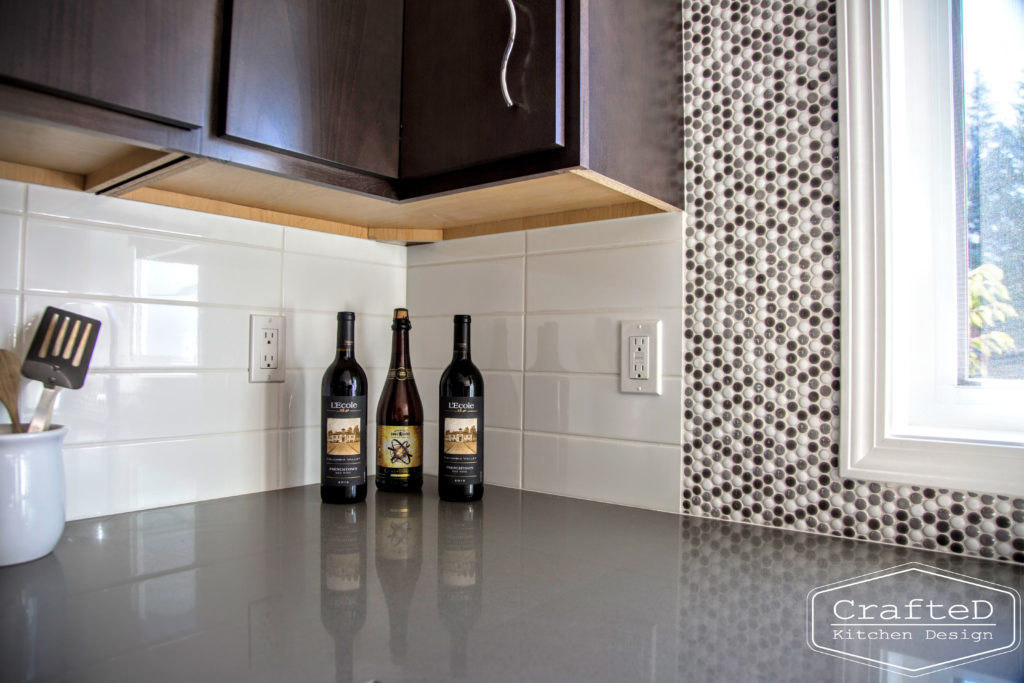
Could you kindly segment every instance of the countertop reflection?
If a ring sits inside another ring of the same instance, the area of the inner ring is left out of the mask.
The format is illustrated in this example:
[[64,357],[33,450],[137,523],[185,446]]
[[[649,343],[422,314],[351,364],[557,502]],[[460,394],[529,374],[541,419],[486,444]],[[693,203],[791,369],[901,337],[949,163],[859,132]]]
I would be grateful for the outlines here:
[[316,485],[69,523],[55,553],[33,563],[0,569],[0,680],[81,681],[758,681],[974,681],[981,683],[1024,680],[1021,649],[912,680],[811,650],[806,643],[806,597],[813,588],[912,561],[1022,590],[1024,568],[926,552],[685,517],[489,486],[483,501],[462,505],[436,499],[436,480],[428,477],[421,495],[375,494],[356,506],[322,506]]

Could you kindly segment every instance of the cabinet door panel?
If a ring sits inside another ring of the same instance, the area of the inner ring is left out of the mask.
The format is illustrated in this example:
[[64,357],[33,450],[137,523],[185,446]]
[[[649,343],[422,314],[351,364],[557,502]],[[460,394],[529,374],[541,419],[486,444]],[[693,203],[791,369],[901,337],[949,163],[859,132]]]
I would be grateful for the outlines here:
[[401,82],[402,0],[234,0],[232,12],[225,134],[232,138],[310,158],[391,177],[397,176]]
[[0,75],[11,82],[188,128],[202,127],[205,118],[210,87],[218,2],[211,0],[0,0]]
[[514,0],[516,31],[506,70],[507,89],[515,106],[508,107],[502,93],[502,62],[509,40],[512,21],[507,0],[408,0],[406,7],[402,117],[401,177],[415,178],[560,147],[564,144],[564,51],[565,39],[564,0]]

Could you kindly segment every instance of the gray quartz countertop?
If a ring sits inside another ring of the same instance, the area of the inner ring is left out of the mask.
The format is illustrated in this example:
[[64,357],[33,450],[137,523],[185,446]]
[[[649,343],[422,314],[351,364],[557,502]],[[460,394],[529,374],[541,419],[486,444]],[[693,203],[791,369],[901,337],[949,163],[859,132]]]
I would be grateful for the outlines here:
[[[443,503],[436,498],[436,480],[427,477],[422,495],[369,494],[366,503],[350,506],[321,505],[317,485],[68,523],[56,552],[40,560],[0,570],[0,680],[81,681],[701,681],[1015,681],[1024,679],[1021,648],[913,679],[809,648],[807,596],[822,586],[911,562],[1020,590],[1024,580],[1022,567],[866,543],[680,516],[488,486],[483,501],[471,504]],[[908,663],[921,654],[896,642],[872,643],[871,657]]]

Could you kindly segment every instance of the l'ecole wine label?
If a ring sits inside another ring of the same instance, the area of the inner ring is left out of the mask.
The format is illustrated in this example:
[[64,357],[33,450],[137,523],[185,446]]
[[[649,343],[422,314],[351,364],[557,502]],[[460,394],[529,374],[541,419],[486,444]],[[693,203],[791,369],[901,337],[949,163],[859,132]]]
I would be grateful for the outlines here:
[[366,483],[366,443],[365,439],[366,415],[366,396],[331,396],[322,398],[323,422],[326,431],[324,443],[326,448],[322,458],[322,481],[325,485],[342,486],[362,485]]
[[443,442],[439,462],[439,475],[452,485],[466,485],[483,483],[483,397],[440,397],[441,420],[443,431]]
[[[389,470],[404,470],[422,466],[422,425],[377,425],[377,462],[378,468],[385,468]],[[407,476],[405,472],[396,473],[392,471],[391,476]]]

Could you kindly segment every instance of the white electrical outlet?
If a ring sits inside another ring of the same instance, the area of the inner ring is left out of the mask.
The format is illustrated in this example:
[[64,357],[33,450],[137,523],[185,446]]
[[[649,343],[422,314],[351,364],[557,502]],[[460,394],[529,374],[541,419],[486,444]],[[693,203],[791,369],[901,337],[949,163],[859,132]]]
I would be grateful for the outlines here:
[[284,363],[284,328],[285,318],[281,316],[271,316],[252,314],[250,318],[250,349],[249,382],[285,382]]
[[620,391],[624,393],[637,394],[653,394],[660,395],[662,391],[661,362],[661,331],[662,323],[659,319],[650,321],[620,321],[621,362],[620,367]]

